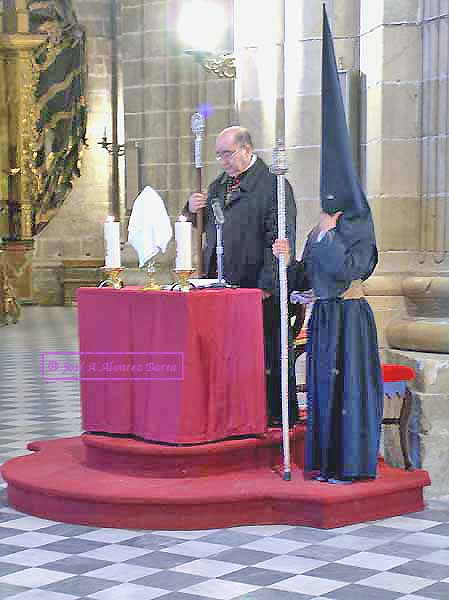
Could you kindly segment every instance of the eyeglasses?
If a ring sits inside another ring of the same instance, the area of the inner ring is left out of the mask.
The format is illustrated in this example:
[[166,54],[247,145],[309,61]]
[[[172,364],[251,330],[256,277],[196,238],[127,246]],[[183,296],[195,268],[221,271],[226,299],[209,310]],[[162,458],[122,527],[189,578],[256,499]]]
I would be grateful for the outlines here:
[[233,151],[227,150],[220,153],[216,153],[215,157],[217,161],[225,160],[229,160],[233,158],[237,152],[238,152],[242,149],[240,148],[237,149]]

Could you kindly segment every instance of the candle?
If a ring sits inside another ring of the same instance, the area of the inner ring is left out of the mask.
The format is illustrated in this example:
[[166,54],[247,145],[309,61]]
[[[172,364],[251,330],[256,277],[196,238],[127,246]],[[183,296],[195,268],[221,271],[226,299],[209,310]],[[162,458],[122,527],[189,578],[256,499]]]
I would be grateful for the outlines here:
[[176,256],[176,270],[192,270],[191,250],[192,224],[187,221],[185,217],[181,215],[175,225]]
[[120,223],[114,221],[114,216],[108,216],[104,225],[105,260],[105,268],[116,268],[121,266],[120,251]]

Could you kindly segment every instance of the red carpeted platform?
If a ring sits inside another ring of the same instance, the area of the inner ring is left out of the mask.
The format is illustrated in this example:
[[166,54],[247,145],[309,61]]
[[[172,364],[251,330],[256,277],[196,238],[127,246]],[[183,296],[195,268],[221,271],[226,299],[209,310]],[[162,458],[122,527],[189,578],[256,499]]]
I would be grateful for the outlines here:
[[281,431],[271,429],[264,438],[239,439],[194,446],[168,446],[130,439],[93,435],[29,443],[33,454],[9,460],[2,466],[2,474],[8,485],[8,498],[11,505],[22,512],[58,521],[105,527],[176,530],[215,528],[252,524],[287,524],[329,528],[423,510],[423,488],[431,483],[427,472],[419,470],[408,472],[390,467],[381,460],[378,478],[374,481],[338,486],[306,479],[301,469],[303,452],[303,428],[297,427],[291,433],[292,457],[292,481],[284,482],[280,473],[281,447]]

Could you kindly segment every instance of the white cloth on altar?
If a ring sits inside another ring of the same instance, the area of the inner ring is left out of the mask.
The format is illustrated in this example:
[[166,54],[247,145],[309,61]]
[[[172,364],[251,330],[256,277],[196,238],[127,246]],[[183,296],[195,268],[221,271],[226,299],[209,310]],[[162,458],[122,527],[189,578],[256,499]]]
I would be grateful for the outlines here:
[[158,193],[151,186],[146,186],[137,197],[134,202],[128,226],[128,242],[133,246],[137,253],[139,258],[139,267],[142,267],[160,251],[165,253],[168,244],[172,237],[173,232],[169,217],[162,199]]

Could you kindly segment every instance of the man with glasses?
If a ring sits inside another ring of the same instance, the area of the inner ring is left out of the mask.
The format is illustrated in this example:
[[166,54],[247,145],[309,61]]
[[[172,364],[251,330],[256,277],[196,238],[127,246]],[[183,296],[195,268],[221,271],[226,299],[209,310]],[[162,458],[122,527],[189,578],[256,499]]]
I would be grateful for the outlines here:
[[[207,194],[196,192],[189,197],[188,210],[194,223],[195,213],[204,207],[205,244],[203,249],[205,277],[216,277],[217,270],[216,257],[216,231],[212,203],[218,199],[224,214],[223,235],[224,258],[223,263],[224,276],[227,282],[241,287],[261,289],[263,295],[264,323],[267,376],[267,389],[269,416],[271,425],[279,425],[281,421],[279,291],[277,263],[273,255],[271,246],[277,236],[277,207],[276,178],[261,159],[254,154],[251,137],[247,129],[239,126],[232,126],[223,130],[216,139],[216,157],[224,171],[210,184]],[[291,185],[286,180],[286,222],[287,236],[294,253],[296,222],[296,206]],[[291,426],[297,421],[297,409],[293,357],[290,361],[290,382],[289,417]]]

